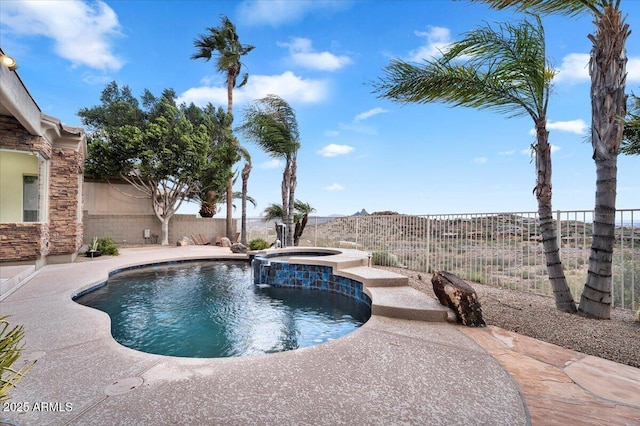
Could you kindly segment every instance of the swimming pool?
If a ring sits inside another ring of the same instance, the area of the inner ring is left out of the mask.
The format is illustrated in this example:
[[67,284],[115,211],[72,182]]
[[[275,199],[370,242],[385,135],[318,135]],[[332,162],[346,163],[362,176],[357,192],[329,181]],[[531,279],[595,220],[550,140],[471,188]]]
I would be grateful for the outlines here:
[[241,356],[284,351],[316,345],[336,339],[353,331],[366,322],[371,314],[370,306],[354,298],[333,292],[275,286],[255,286],[251,278],[251,268],[247,262],[217,261],[200,261],[184,263],[159,265],[120,272],[111,276],[107,284],[76,298],[78,303],[104,311],[111,316],[111,331],[114,339],[125,346],[145,352],[174,356],[203,358]]

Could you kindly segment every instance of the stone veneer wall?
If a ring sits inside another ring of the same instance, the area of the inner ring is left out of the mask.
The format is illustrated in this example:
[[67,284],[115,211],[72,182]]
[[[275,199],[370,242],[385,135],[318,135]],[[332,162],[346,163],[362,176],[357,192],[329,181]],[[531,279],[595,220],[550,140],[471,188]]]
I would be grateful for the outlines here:
[[[141,244],[153,242],[144,240],[143,231],[148,228],[151,234],[157,234],[159,243],[161,232],[161,224],[155,215],[106,215],[90,214],[84,211],[84,243],[89,244],[94,235],[99,238],[104,237],[112,238],[117,244],[121,244],[125,241],[129,244]],[[224,236],[226,232],[226,219],[201,218],[193,215],[174,215],[169,224],[169,245],[175,245],[180,237],[201,234],[207,238],[213,244],[217,235]],[[234,227],[237,225],[234,219]]]
[[50,246],[49,241],[49,228],[47,224],[41,223],[4,223],[0,225],[0,261],[27,261],[39,259],[49,253]]
[[334,275],[332,268],[328,266],[314,265],[291,264],[286,262],[279,262],[275,261],[266,266],[263,265],[260,269],[260,277],[254,277],[254,280],[259,279],[258,283],[282,287],[298,287],[306,289],[314,289],[332,292],[356,299],[358,301],[371,307],[371,298],[364,292],[362,283],[349,278]]
[[52,149],[51,145],[47,140],[42,137],[29,134],[14,117],[0,115],[0,147],[7,149],[26,151],[37,151],[41,153],[47,158],[51,158]]
[[49,192],[49,218],[51,250],[49,255],[59,255],[76,253],[81,244],[83,226],[79,220],[80,216],[78,210],[79,205],[78,200],[80,192],[79,186],[80,182],[79,176],[83,174],[83,154],[70,149],[62,149],[56,148],[50,167]]

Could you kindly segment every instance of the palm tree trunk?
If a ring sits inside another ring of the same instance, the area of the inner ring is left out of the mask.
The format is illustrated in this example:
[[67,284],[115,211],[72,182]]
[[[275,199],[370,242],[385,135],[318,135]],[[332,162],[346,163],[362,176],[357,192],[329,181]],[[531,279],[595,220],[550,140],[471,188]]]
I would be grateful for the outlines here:
[[604,7],[604,13],[596,18],[597,34],[589,36],[593,44],[590,61],[592,112],[592,138],[593,156],[596,166],[596,190],[592,242],[587,280],[581,298],[579,310],[584,315],[601,319],[609,319],[612,296],[612,266],[615,225],[617,174],[617,160],[624,127],[623,119],[626,115],[626,102],[625,87],[627,59],[625,49],[626,41],[630,33],[618,9],[611,4]]
[[550,282],[553,292],[557,309],[563,312],[576,313],[576,306],[565,277],[553,220],[552,203],[552,185],[551,150],[548,141],[549,133],[546,129],[546,119],[536,121],[537,142],[535,146],[537,182],[534,190],[538,204],[538,212],[544,253]]
[[297,180],[296,176],[297,170],[297,156],[295,152],[292,155],[292,157],[289,178],[289,208],[287,216],[287,246],[294,246],[294,236],[295,232],[294,225],[294,215],[295,195],[295,191],[297,184]]
[[288,153],[286,156],[286,161],[283,173],[283,179],[281,185],[282,207],[282,220],[284,224],[285,222],[286,236],[285,241],[281,241],[283,247],[288,245],[287,242],[289,239],[289,234],[291,229],[289,228],[288,223],[289,211],[291,207],[288,198],[289,194],[290,174],[290,168],[291,158]]
[[[230,177],[227,183],[226,194],[226,234],[227,238],[233,241],[233,237],[235,232],[233,228],[233,205],[232,201],[233,197],[233,177]],[[227,94],[228,106],[227,111],[232,117],[233,107],[233,90],[234,76],[232,70],[230,69],[227,74]]]
[[241,243],[246,246],[247,244],[247,211],[246,207],[247,199],[247,191],[248,179],[252,168],[251,163],[246,162],[241,174],[242,178],[242,207],[241,230]]

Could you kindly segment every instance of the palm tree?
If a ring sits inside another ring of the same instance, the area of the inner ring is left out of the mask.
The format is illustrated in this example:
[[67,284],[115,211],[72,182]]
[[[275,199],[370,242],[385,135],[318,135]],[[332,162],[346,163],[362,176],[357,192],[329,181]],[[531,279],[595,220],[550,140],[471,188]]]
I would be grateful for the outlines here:
[[244,116],[244,123],[238,128],[246,138],[256,143],[268,154],[272,157],[285,160],[285,164],[281,186],[283,219],[287,229],[285,245],[289,246],[293,245],[294,229],[294,209],[295,191],[297,183],[297,152],[300,147],[298,125],[294,111],[287,102],[275,95],[267,95],[246,108]]
[[512,116],[527,115],[534,121],[536,132],[536,142],[533,146],[537,177],[534,191],[538,204],[539,219],[550,282],[553,289],[557,309],[566,312],[576,312],[576,307],[564,274],[554,227],[552,210],[551,161],[551,152],[546,125],[547,106],[553,73],[546,60],[544,31],[540,19],[535,15],[533,23],[525,19],[516,25],[508,23],[499,25],[498,32],[488,25],[466,33],[463,40],[455,43],[437,59],[427,59],[420,66],[396,59],[385,68],[385,76],[375,83],[376,91],[383,97],[406,103],[446,102],[453,105],[495,110]]
[[[208,33],[199,35],[199,38],[194,41],[194,45],[197,49],[196,53],[192,55],[192,59],[204,59],[208,62],[214,55],[217,59],[216,68],[218,71],[226,73],[227,91],[227,113],[232,116],[233,112],[233,91],[234,87],[242,87],[248,81],[248,74],[245,73],[239,85],[236,80],[240,74],[242,66],[241,57],[247,54],[254,49],[254,46],[241,44],[234,24],[230,21],[228,17],[223,15],[221,18],[221,23],[219,27],[211,27],[207,28]],[[227,237],[231,239],[234,232],[232,218],[232,207],[230,203],[227,206],[226,227]],[[227,199],[230,200],[233,194],[233,179],[229,177],[227,183]]]
[[[308,215],[316,210],[308,203],[303,202],[299,200],[295,200],[294,205],[294,221],[295,225],[294,238],[293,236],[295,246],[299,246],[299,240],[303,233],[308,221]],[[282,205],[271,203],[264,211],[263,221],[268,222],[283,218],[284,216]]]
[[295,214],[294,218],[295,224],[294,241],[294,245],[297,246],[307,224],[309,214],[310,214],[316,211],[309,203],[305,203],[297,199],[294,204],[295,208]]
[[[252,168],[251,157],[249,153],[244,147],[240,147],[239,151],[241,155],[245,160],[245,164],[243,168],[241,173],[242,183],[242,189],[241,196],[242,200],[241,231],[241,238],[240,242],[244,245],[247,245],[247,215],[246,204],[248,199],[247,192],[248,181],[250,174]],[[255,208],[255,202],[253,202],[254,206]]]
[[626,66],[627,60],[625,44],[630,34],[629,26],[624,21],[620,8],[621,0],[471,0],[486,3],[497,10],[512,7],[522,11],[532,11],[544,14],[559,13],[570,16],[589,14],[594,18],[596,32],[587,36],[592,42],[590,63],[592,119],[591,138],[593,157],[596,167],[596,185],[593,236],[587,280],[580,300],[579,311],[586,316],[602,319],[609,319],[612,299],[612,266],[615,225],[617,174],[617,160],[622,140],[626,110]]

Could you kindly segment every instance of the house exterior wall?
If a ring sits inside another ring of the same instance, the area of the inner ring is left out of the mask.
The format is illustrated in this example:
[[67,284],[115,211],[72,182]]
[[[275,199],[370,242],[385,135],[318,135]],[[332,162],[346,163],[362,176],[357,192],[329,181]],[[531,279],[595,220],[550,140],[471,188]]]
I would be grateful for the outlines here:
[[82,176],[84,159],[82,153],[67,148],[56,150],[51,162],[49,185],[49,225],[51,249],[49,255],[60,255],[75,254],[81,245],[82,231],[82,223],[79,219],[78,206],[78,199],[80,191],[78,176]]
[[0,207],[0,223],[23,222],[23,176],[27,175],[38,176],[39,169],[38,160],[36,156],[10,151],[4,151],[0,157]]
[[[46,179],[41,196],[47,197],[46,216],[41,222],[31,223],[24,223],[20,221],[0,223],[0,262],[15,262],[32,261],[38,264],[44,264],[51,260],[72,261],[82,241],[81,207],[78,201],[82,179],[84,156],[83,151],[77,148],[84,143],[84,134],[72,135],[69,141],[50,133],[48,137],[31,135],[16,118],[0,114],[0,148],[28,152],[36,152],[49,163],[49,170],[41,178]],[[61,146],[56,146],[59,138]],[[66,145],[76,145],[75,149]],[[50,120],[46,118],[48,125]]]

